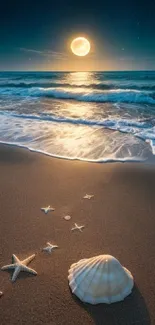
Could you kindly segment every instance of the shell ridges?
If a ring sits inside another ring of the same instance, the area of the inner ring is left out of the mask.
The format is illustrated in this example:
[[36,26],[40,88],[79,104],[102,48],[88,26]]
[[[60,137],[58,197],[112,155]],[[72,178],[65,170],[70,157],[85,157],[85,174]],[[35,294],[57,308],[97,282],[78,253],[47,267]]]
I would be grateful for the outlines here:
[[108,304],[122,300],[131,293],[134,283],[133,278],[130,272],[125,268],[121,265],[117,259],[110,255],[102,255],[91,258],[83,259],[76,263],[72,264],[69,270],[69,274],[68,278],[70,287],[73,293],[80,299],[84,302],[91,303],[91,304],[106,303]]

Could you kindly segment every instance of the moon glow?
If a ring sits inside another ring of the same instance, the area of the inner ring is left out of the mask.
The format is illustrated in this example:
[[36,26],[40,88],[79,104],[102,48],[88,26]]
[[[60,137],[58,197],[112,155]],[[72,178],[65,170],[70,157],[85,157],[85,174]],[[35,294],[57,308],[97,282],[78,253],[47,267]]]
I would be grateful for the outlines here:
[[79,38],[75,38],[72,42],[71,45],[71,49],[74,54],[78,56],[85,56],[89,53],[90,49],[90,43],[86,38],[82,37],[77,37]]

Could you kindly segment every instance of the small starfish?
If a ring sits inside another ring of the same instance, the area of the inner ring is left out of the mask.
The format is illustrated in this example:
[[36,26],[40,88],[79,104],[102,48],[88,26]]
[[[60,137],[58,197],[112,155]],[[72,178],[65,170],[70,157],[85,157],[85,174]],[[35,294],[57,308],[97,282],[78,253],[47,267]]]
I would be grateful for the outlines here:
[[13,254],[12,257],[12,263],[14,264],[7,265],[2,267],[1,270],[10,270],[14,269],[14,272],[12,278],[12,282],[15,282],[20,272],[23,271],[36,275],[37,275],[37,272],[34,270],[26,266],[34,259],[35,255],[34,253],[32,256],[31,256],[21,261],[19,260],[17,256]]
[[47,206],[49,207],[44,207],[40,209],[46,214],[51,211],[54,211],[56,209],[49,206],[51,205]]
[[75,222],[75,227],[71,228],[71,231],[78,230],[81,232],[82,232],[82,230],[85,226],[84,225],[80,226],[78,226]]
[[90,195],[86,194],[83,198],[85,199],[89,199],[90,200],[93,196],[94,198],[94,195]]
[[45,251],[49,253],[51,253],[53,249],[58,248],[58,246],[57,245],[53,245],[49,242],[47,242],[47,244],[48,246],[44,248],[43,247],[43,251]]

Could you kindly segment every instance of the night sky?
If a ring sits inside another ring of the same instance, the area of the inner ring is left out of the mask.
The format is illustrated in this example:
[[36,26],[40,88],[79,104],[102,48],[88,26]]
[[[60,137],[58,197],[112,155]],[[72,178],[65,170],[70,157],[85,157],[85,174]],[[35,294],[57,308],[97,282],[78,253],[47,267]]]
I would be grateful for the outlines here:
[[[123,0],[81,1],[37,0],[26,1],[16,0],[1,2],[0,7],[0,70],[79,70],[155,70],[155,0]],[[72,54],[69,46],[72,39],[78,36],[85,36],[91,43],[91,51],[89,55],[85,57],[77,57]]]

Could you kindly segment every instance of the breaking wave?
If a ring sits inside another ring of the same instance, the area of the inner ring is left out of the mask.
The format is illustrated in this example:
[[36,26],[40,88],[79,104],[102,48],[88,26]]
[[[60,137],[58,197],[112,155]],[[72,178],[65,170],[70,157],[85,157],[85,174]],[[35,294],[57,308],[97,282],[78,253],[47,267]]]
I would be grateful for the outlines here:
[[75,88],[97,89],[100,90],[109,90],[118,89],[127,90],[125,89],[132,90],[138,90],[151,91],[155,91],[155,85],[151,85],[145,84],[138,85],[133,83],[118,83],[120,84],[112,83],[100,83],[80,84],[72,83],[60,82],[62,83],[56,82],[1,82],[0,84],[0,88],[36,88],[40,87],[45,89],[46,91],[46,88],[62,88],[69,87],[74,89]]
[[115,90],[115,89],[105,92],[107,91],[102,92],[88,91],[81,89],[74,91],[71,89],[66,89],[60,88],[62,89],[49,88],[47,89],[41,88],[37,89],[33,89],[30,91],[30,95],[35,96],[47,97],[63,99],[69,99],[81,101],[92,102],[117,102],[138,103],[142,103],[155,104],[155,94],[150,93],[145,93],[140,91],[136,91],[127,89],[125,90],[119,89]]
[[135,90],[125,89],[113,89],[106,91],[99,91],[89,90],[85,88],[79,88],[74,89],[70,88],[36,88],[34,87],[29,89],[5,88],[5,91],[0,87],[0,94],[5,95],[12,95],[16,96],[17,95],[29,97],[41,97],[48,98],[67,99],[86,102],[98,102],[103,103],[110,102],[114,103],[118,102],[127,103],[136,103],[151,104],[151,105],[155,104],[155,93],[151,92]]

